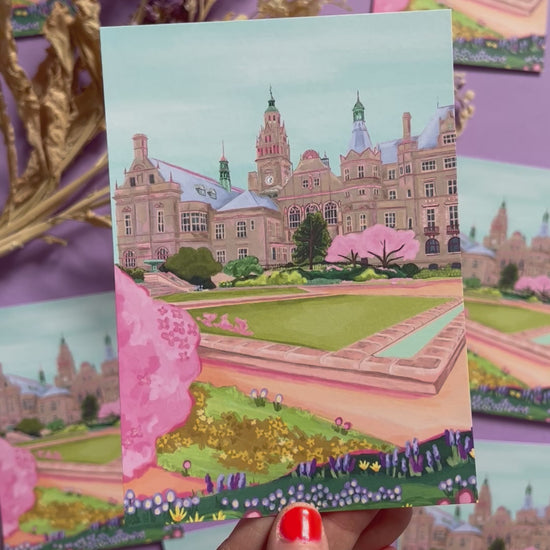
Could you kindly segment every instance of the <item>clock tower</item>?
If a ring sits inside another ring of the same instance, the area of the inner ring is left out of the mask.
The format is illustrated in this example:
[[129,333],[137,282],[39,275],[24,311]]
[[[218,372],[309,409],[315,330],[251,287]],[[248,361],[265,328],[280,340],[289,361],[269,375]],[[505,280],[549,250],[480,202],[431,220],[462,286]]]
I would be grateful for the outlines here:
[[268,106],[264,114],[264,121],[256,141],[257,186],[261,195],[276,197],[290,179],[292,171],[290,159],[290,149],[285,127],[281,120],[280,114],[275,104],[275,100],[270,86],[270,97],[268,101]]

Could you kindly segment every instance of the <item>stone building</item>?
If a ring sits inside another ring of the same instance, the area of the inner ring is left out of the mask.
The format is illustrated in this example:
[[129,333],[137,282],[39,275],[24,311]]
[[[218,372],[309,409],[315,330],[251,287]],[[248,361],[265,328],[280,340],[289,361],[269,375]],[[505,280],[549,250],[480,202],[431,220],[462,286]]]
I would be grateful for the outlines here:
[[255,255],[266,268],[291,262],[294,246],[292,234],[310,212],[322,212],[332,236],[361,231],[372,225],[381,224],[397,229],[413,229],[421,245],[416,262],[421,266],[460,264],[460,245],[458,215],[454,114],[452,106],[438,107],[420,134],[412,135],[410,112],[402,115],[402,135],[394,140],[375,144],[371,139],[365,120],[365,108],[358,95],[352,110],[353,120],[350,144],[339,159],[339,175],[333,172],[328,158],[313,150],[305,150],[295,168],[291,162],[289,139],[274,98],[271,93],[255,145],[256,170],[248,174],[247,191],[231,185],[228,159],[222,154],[219,165],[219,181],[150,156],[147,136],[140,134],[133,135],[134,158],[122,184],[115,189],[114,195],[119,259],[124,267],[146,267],[145,260],[168,258],[184,246],[209,248],[220,263]]
[[533,489],[530,484],[526,487],[523,504],[514,517],[505,507],[499,506],[493,513],[491,493],[488,481],[485,480],[480,490],[478,503],[475,504],[473,513],[469,517],[467,522],[462,521],[459,516],[450,514],[442,507],[419,508],[415,509],[411,523],[400,539],[399,550],[483,550],[489,547],[498,537],[504,541],[506,550],[523,550],[533,547],[539,550],[550,550],[550,504],[543,509],[537,509],[533,506],[532,493]]
[[0,365],[0,429],[4,430],[17,425],[23,418],[38,418],[45,425],[55,420],[61,420],[66,424],[78,422],[81,418],[80,404],[89,393],[97,398],[99,404],[115,402],[119,399],[118,362],[110,337],[105,337],[105,357],[98,372],[95,367],[88,362],[83,362],[77,369],[71,352],[64,338],[61,339],[57,360],[57,372],[53,386],[47,383],[42,369],[40,369],[38,379],[34,380],[17,375],[3,373],[2,365]]
[[483,238],[483,245],[476,241],[474,229],[468,237],[462,236],[463,261],[463,276],[467,278],[474,277],[479,279],[483,285],[496,286],[499,280],[501,271],[507,264],[515,264],[518,268],[519,276],[527,276],[550,275],[550,236],[549,221],[550,215],[548,211],[544,213],[539,231],[531,240],[530,244],[522,233],[516,230],[508,237],[508,220],[506,205],[503,201],[491,224],[489,234]]

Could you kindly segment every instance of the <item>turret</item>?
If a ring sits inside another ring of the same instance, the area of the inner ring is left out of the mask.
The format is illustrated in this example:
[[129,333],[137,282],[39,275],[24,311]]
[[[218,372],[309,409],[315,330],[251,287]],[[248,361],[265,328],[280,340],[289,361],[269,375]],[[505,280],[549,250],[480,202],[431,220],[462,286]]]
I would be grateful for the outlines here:
[[142,134],[135,134],[132,139],[133,139],[134,155],[134,160],[137,161],[142,161],[142,162],[146,160],[148,156],[148,139],[146,135]]
[[229,164],[224,152],[224,144],[222,140],[222,154],[219,163],[219,181],[221,186],[227,191],[231,191],[231,182],[230,177]]

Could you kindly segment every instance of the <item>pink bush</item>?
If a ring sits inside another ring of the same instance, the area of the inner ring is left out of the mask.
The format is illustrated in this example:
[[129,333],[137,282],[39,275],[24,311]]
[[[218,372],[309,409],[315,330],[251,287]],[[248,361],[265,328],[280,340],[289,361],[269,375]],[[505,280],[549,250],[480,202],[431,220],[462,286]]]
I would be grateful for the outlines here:
[[329,248],[325,259],[329,262],[340,262],[344,260],[358,262],[363,258],[372,258],[384,268],[395,262],[402,263],[407,260],[414,260],[418,254],[420,243],[415,239],[414,230],[397,230],[378,224],[364,230],[360,233],[351,233],[335,237]]
[[373,0],[372,9],[373,13],[384,12],[389,12],[404,11],[408,6],[411,0]]
[[13,447],[0,437],[0,504],[2,520],[2,528],[4,537],[8,537],[18,529],[20,516],[33,507],[35,500],[34,488],[37,482],[36,462],[31,452],[22,448]]
[[515,283],[514,289],[519,292],[531,292],[540,297],[546,299],[550,298],[550,277],[543,275],[533,277],[523,276]]
[[98,419],[102,419],[106,418],[110,416],[120,416],[120,399],[116,401],[102,404],[102,405],[98,413]]
[[190,315],[179,307],[153,300],[144,289],[135,284],[130,277],[117,268],[115,272],[119,361],[122,453],[123,457],[123,475],[125,482],[142,474],[148,467],[156,464],[155,444],[158,437],[184,424],[192,407],[192,401],[188,388],[200,372],[200,362],[197,351],[200,338],[198,327]]

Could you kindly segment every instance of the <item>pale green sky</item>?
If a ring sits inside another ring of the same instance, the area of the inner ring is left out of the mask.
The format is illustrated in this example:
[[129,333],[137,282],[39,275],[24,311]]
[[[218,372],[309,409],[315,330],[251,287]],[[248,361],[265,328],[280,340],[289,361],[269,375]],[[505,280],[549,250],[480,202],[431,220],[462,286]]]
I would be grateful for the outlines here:
[[358,89],[366,109],[367,124],[373,141],[377,142],[400,137],[402,132],[401,116],[404,111],[411,111],[413,132],[420,133],[438,104],[453,104],[452,54],[449,10],[426,12],[227,22],[157,26],[132,26],[101,29],[102,47],[112,184],[123,179],[123,171],[132,161],[131,135],[140,132],[149,135],[149,154],[217,179],[221,144],[224,139],[234,186],[246,187],[247,173],[255,168],[255,140],[262,122],[270,84],[288,132],[292,161],[296,164],[302,151],[311,148],[328,153],[334,170],[338,170],[338,155],[345,152],[351,133],[353,104]]

